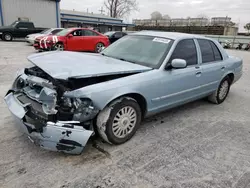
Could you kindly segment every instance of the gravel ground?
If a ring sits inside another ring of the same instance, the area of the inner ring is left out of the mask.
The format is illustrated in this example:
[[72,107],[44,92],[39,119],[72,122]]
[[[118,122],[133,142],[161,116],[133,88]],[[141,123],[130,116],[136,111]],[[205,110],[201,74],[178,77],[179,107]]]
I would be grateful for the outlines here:
[[[14,128],[14,123],[4,102],[3,97],[11,84],[17,70],[29,64],[26,59],[27,55],[34,53],[34,49],[22,42],[14,42],[6,43],[0,40],[0,98],[0,187],[34,188],[49,187],[115,188],[149,188],[153,187],[160,188],[207,188],[211,187],[220,188],[245,188],[250,187],[250,88],[249,82],[250,78],[250,53],[241,51],[229,51],[229,54],[238,56],[244,59],[244,74],[240,81],[233,86],[227,99],[222,105],[213,105],[203,100],[191,103],[165,112],[145,120],[135,136],[128,142],[119,146],[113,146],[99,141],[90,141],[82,155],[74,156],[53,152],[46,151],[34,145],[22,134]],[[98,147],[93,145],[97,142]]]

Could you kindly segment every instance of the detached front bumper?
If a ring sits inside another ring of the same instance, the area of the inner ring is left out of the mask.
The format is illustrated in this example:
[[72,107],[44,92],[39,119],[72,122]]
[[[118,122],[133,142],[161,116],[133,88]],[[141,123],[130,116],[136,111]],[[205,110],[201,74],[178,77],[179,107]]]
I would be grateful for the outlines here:
[[[78,122],[68,121],[70,122],[61,122],[59,121],[55,123],[53,122],[48,122],[42,127],[42,131],[37,131],[35,124],[28,123],[26,120],[26,116],[28,111],[29,104],[22,104],[15,96],[11,91],[10,93],[6,95],[5,100],[11,113],[12,113],[17,122],[16,124],[21,131],[21,132],[25,133],[32,142],[47,150],[56,151],[73,154],[82,154],[83,149],[93,132],[85,129],[81,126],[78,126]],[[37,119],[36,117],[34,123]]]

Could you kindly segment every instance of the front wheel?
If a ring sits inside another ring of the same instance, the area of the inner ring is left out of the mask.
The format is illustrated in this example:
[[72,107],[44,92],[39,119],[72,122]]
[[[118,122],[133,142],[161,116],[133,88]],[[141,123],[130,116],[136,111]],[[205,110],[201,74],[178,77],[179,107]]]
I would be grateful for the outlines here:
[[97,118],[97,129],[99,134],[105,141],[110,143],[113,144],[120,144],[124,143],[130,139],[131,139],[137,130],[140,124],[141,120],[141,111],[140,107],[136,101],[133,98],[125,97],[117,100],[113,102],[108,106],[101,112],[100,113]]
[[221,82],[217,90],[208,97],[208,100],[213,103],[217,104],[221,104],[225,100],[228,95],[230,88],[230,80],[228,76],[224,78]]
[[64,45],[61,43],[57,43],[56,45],[55,43],[54,50],[59,51],[64,51]]
[[13,38],[12,34],[8,33],[4,33],[2,37],[3,40],[6,41],[12,41],[13,39]]
[[95,52],[98,53],[100,53],[102,50],[104,46],[104,44],[102,43],[97,43],[95,48]]

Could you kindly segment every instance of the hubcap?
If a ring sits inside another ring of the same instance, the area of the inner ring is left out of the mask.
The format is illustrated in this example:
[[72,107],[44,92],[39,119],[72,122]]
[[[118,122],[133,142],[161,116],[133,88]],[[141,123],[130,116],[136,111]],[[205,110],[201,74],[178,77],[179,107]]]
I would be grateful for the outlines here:
[[224,81],[221,86],[219,92],[219,99],[222,100],[226,97],[227,94],[229,89],[229,85],[228,81]]
[[101,52],[102,48],[103,48],[103,44],[99,43],[101,44],[97,44],[96,49],[98,53]]
[[59,44],[58,43],[55,47],[55,49],[59,51],[63,51],[64,50],[63,45]]
[[113,121],[112,128],[113,133],[116,137],[121,138],[122,138],[126,137],[129,133],[131,133],[135,126],[137,121],[137,115],[135,109],[129,106],[125,106],[127,107],[124,107],[120,110],[118,112],[115,117]]
[[11,36],[8,34],[5,35],[5,40],[9,41],[10,39],[11,41]]

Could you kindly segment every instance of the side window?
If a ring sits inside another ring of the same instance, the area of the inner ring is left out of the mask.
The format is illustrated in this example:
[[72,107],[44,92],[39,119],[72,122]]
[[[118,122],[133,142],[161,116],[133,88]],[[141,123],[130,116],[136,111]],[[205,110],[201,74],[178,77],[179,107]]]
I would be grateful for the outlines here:
[[115,38],[121,38],[123,36],[121,32],[116,32],[114,35]]
[[217,46],[211,41],[210,42],[210,43],[212,47],[214,53],[214,57],[215,61],[221,61],[222,60],[222,56]]
[[98,36],[98,34],[90,30],[84,30],[83,35],[84,36]]
[[170,59],[170,63],[173,59],[182,59],[186,60],[188,66],[197,64],[197,52],[195,44],[193,40],[194,39],[187,39],[180,41],[177,45]]
[[24,28],[26,29],[31,28],[28,23],[24,23],[20,22],[17,26],[19,28],[25,29]]
[[198,39],[198,41],[201,51],[202,59],[202,63],[206,63],[215,61],[214,52],[209,40],[203,39]]
[[82,36],[82,30],[76,30],[71,33],[73,36]]

